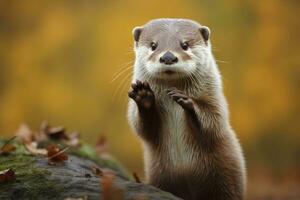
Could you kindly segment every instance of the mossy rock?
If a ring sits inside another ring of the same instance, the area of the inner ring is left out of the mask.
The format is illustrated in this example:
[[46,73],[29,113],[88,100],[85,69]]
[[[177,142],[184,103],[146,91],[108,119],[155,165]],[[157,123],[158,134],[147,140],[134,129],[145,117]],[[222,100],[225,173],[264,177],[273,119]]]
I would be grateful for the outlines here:
[[[110,199],[119,200],[138,200],[143,199],[150,200],[159,199],[174,200],[179,199],[171,194],[149,185],[141,183],[137,183],[131,180],[123,167],[118,162],[113,159],[101,159],[91,147],[87,145],[83,145],[80,147],[69,151],[68,160],[61,163],[49,164],[47,157],[30,155],[21,144],[15,143],[17,150],[7,155],[0,155],[0,171],[11,168],[16,173],[16,180],[0,183],[0,200],[18,199],[22,200],[41,199],[45,200],[50,199],[66,199],[70,198],[77,199],[106,200]],[[92,166],[96,166],[104,170],[110,170],[113,174],[113,179],[105,180],[105,176],[99,176],[93,173]],[[110,180],[113,185],[108,185]]]

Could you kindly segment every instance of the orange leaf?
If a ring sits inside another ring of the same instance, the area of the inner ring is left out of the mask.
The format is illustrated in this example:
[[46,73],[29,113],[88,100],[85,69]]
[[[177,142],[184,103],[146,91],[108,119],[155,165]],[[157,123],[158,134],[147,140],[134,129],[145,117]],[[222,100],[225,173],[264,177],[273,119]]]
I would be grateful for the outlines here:
[[10,144],[8,144],[16,138],[16,136],[15,136],[11,138],[0,148],[0,154],[8,154],[16,149],[16,147],[14,145]]
[[112,199],[113,193],[113,184],[115,177],[113,175],[109,174],[110,175],[104,174],[103,178],[102,179],[102,185],[101,183],[102,188],[102,192],[103,198],[104,200],[108,200]]
[[61,150],[55,145],[53,144],[49,144],[51,145],[48,145],[47,149],[48,153],[47,154],[49,161],[56,162],[62,162],[68,159],[68,157],[64,152],[70,147],[67,147]]
[[137,184],[138,183],[142,183],[139,177],[136,172],[133,172],[133,176]]
[[102,199],[105,200],[123,200],[124,198],[124,191],[120,188],[119,188],[114,185],[114,182],[116,178],[115,174],[108,172],[104,172],[102,177],[101,186],[100,184],[102,191]]
[[3,146],[0,150],[0,154],[5,154],[6,155],[10,153],[16,149],[16,147],[14,145],[10,144],[5,144],[7,145],[3,145]]

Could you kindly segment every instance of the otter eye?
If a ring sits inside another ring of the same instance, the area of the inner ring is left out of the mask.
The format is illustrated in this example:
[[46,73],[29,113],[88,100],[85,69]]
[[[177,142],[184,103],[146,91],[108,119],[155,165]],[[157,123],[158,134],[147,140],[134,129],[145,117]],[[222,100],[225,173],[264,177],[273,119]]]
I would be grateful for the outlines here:
[[186,42],[182,42],[181,45],[182,49],[186,51],[187,49],[188,51],[189,46],[190,45]]
[[152,51],[155,51],[157,47],[157,43],[153,42],[151,42],[150,46]]

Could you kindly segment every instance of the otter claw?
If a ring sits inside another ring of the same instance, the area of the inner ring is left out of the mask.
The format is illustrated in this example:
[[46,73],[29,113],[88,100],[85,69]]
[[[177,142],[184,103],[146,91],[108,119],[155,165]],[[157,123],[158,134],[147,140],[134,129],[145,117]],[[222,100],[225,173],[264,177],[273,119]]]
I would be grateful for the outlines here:
[[138,107],[148,109],[152,107],[155,103],[155,98],[154,94],[149,85],[147,82],[142,82],[138,80],[134,83],[131,85],[132,90],[127,95],[137,103]]
[[191,98],[186,95],[181,91],[176,88],[172,88],[168,90],[166,91],[168,91],[168,95],[177,103],[184,109],[187,110],[193,110],[194,108],[194,103],[192,99],[193,98]]

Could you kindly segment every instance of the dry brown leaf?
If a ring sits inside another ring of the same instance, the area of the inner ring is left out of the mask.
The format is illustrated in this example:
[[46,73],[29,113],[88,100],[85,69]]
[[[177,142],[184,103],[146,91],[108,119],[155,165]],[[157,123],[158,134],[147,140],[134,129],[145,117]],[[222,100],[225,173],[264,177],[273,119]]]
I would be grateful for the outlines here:
[[48,123],[47,121],[43,121],[40,126],[40,129],[39,130],[35,132],[34,137],[35,141],[37,141],[39,143],[45,141],[49,140],[48,139],[48,137],[44,131],[44,129],[47,125],[48,127]]
[[68,137],[65,133],[65,128],[63,126],[51,127],[47,121],[43,121],[40,126],[40,133],[41,135],[45,135],[50,138],[56,140],[64,139],[68,139]]
[[15,180],[16,179],[15,172],[11,169],[5,169],[7,170],[0,171],[0,183],[4,183]]
[[68,159],[68,157],[66,153],[65,155],[65,151],[69,149],[69,147],[67,147],[61,150],[55,145],[53,144],[49,144],[51,145],[48,145],[47,149],[48,153],[47,154],[49,161],[54,162],[62,162]]
[[8,140],[0,149],[0,154],[4,154],[6,155],[14,151],[14,150],[17,148],[13,145],[9,143],[14,140],[16,137],[17,136],[14,136]]
[[112,173],[103,172],[102,180],[100,185],[102,189],[102,199],[105,200],[124,200],[124,191],[120,188],[116,187],[114,184],[115,178],[116,180],[116,175]]
[[3,146],[0,150],[0,154],[2,154],[6,155],[14,151],[15,151],[16,147],[14,145],[10,144],[7,144]]
[[47,155],[48,151],[47,150],[42,148],[38,148],[38,143],[36,142],[32,142],[28,143],[25,143],[24,145],[28,152],[35,155]]
[[63,126],[60,126],[56,127],[52,127],[48,128],[47,132],[46,132],[49,138],[56,140],[60,140],[63,139],[67,140],[69,139],[65,132],[65,128]]
[[33,141],[34,140],[35,140],[34,132],[31,130],[27,124],[21,124],[18,130],[16,131],[15,136],[17,136],[20,141],[25,144],[25,143],[29,143]]
[[139,177],[136,172],[133,172],[133,176],[137,184],[138,183],[142,183]]
[[64,145],[65,144],[69,146],[75,147],[79,145],[80,145],[80,140],[79,133],[75,131],[68,135],[68,139],[64,141]]
[[106,137],[102,135],[98,140],[96,144],[96,150],[99,155],[102,155],[107,153],[108,151],[108,145]]
[[92,166],[92,170],[94,174],[100,177],[103,175],[103,171],[99,168],[95,166]]
[[51,127],[46,120],[41,124],[40,128],[39,135],[55,140],[60,140],[65,144],[68,146],[73,146],[71,147],[78,146],[80,143],[79,136],[78,132],[73,132],[70,134],[66,134],[65,128],[62,126]]
[[102,196],[104,200],[108,200],[112,199],[113,191],[113,183],[115,178],[116,177],[110,174],[105,174],[107,173],[103,174],[102,183],[101,181],[102,192]]
[[49,127],[49,125],[48,121],[43,121],[40,126],[40,132],[42,132],[46,133]]

